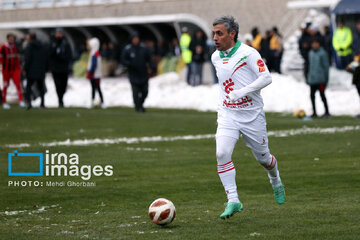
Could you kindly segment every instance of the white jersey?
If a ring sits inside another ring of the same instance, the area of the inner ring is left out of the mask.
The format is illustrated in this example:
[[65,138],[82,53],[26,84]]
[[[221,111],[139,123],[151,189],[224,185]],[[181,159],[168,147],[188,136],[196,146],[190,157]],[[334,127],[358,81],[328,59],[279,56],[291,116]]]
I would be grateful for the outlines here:
[[239,122],[249,122],[254,120],[263,110],[263,101],[259,90],[251,93],[235,102],[231,102],[228,94],[234,90],[240,89],[250,84],[263,74],[270,74],[259,53],[253,48],[239,41],[238,41],[226,56],[223,52],[218,50],[213,53],[211,58],[212,62],[216,69],[216,73],[219,80],[220,100],[219,98],[218,112],[227,115],[226,117],[230,117]]

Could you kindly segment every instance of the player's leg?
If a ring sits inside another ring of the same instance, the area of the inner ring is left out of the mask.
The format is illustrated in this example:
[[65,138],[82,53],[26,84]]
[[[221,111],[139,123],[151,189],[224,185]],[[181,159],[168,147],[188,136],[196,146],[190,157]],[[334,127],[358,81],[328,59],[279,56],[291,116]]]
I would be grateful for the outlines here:
[[267,173],[271,184],[274,190],[275,201],[280,204],[284,203],[285,199],[285,192],[284,187],[281,181],[280,175],[278,169],[278,165],[277,160],[270,152],[268,146],[268,140],[266,126],[265,114],[261,113],[253,122],[247,124],[242,128],[241,132],[243,136],[243,140],[248,147],[252,149],[252,152],[257,161],[263,166]]
[[58,101],[59,107],[62,107],[63,102],[62,104],[61,93],[61,76],[60,76],[61,74],[56,72],[52,72],[53,79],[55,84],[56,92],[58,97]]
[[28,111],[31,107],[32,108],[31,98],[32,94],[32,90],[31,89],[35,81],[34,79],[28,78],[27,77],[27,81],[25,94],[25,98],[26,102]]
[[98,93],[100,97],[101,102],[103,105],[104,99],[103,101],[103,96],[100,85],[100,78],[98,79],[96,79],[96,86]]
[[313,113],[311,117],[315,118],[316,117],[317,117],[316,109],[315,100],[315,94],[317,90],[317,85],[310,85],[310,95],[313,111]]
[[144,83],[141,87],[141,91],[140,104],[140,110],[141,112],[145,112],[145,110],[143,106],[144,103],[146,98],[148,95],[148,83],[145,84]]
[[192,63],[187,63],[187,78],[186,76],[187,82],[190,86],[191,84],[191,82],[190,82],[192,74]]
[[278,166],[276,158],[268,151],[266,153],[262,153],[253,151],[253,154],[257,160],[264,168],[267,172],[270,182],[274,191],[274,195],[275,199],[278,204],[283,204],[285,201],[285,189],[283,184],[282,183],[278,169]]
[[16,87],[18,95],[19,103],[20,107],[25,107],[25,105],[23,101],[23,96],[22,92],[21,85],[20,70],[17,70],[13,72],[12,76],[11,76],[14,83]]
[[6,98],[7,88],[9,87],[10,79],[9,74],[8,74],[4,72],[3,73],[3,87],[2,91],[1,95],[2,93],[3,108],[6,109],[10,109],[10,105],[8,103],[7,105]]
[[90,79],[91,87],[91,94],[92,106],[94,105],[95,95],[96,91],[95,93],[96,87],[96,80],[92,78]]
[[252,151],[252,152],[257,161],[263,166],[266,171],[267,171],[270,182],[273,186],[279,186],[281,183],[280,175],[278,170],[278,166],[276,158],[271,154],[270,155],[270,151],[268,150],[264,152],[257,152],[253,150]]
[[236,170],[231,158],[235,145],[238,140],[232,137],[224,136],[220,136],[216,138],[216,148],[217,166],[217,170],[221,181],[223,185],[228,198],[228,202],[239,202],[236,183],[235,179],[236,175]]
[[136,112],[139,112],[140,110],[140,96],[139,98],[140,91],[139,86],[136,84],[132,83],[131,86],[132,87],[133,99],[135,107]]
[[63,99],[67,88],[68,80],[68,73],[61,73],[61,79],[60,83],[61,89],[60,88],[61,94],[60,96],[61,100],[61,107],[64,107],[64,104]]
[[320,91],[320,95],[324,105],[325,110],[325,114],[322,116],[326,118],[330,116],[328,107],[327,100],[325,94],[325,88],[326,88],[325,84],[320,84],[319,91]]
[[41,79],[37,79],[37,84],[39,89],[41,102],[40,104],[40,108],[45,108],[45,97],[44,99],[45,93],[45,79],[39,78]]
[[228,198],[228,202],[226,205],[225,211],[219,217],[223,219],[230,217],[236,213],[242,211],[243,207],[238,197],[236,181],[236,173],[234,165],[232,161],[232,155],[235,145],[238,140],[239,136],[239,131],[232,129],[224,129],[218,128],[216,136],[216,147],[217,167],[218,173]]

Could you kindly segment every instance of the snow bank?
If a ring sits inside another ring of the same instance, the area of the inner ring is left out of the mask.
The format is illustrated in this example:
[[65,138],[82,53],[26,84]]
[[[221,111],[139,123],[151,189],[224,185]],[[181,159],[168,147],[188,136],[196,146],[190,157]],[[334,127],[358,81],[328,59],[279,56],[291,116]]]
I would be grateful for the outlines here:
[[[144,107],[161,108],[192,109],[203,111],[216,111],[218,100],[218,85],[207,85],[195,87],[188,86],[176,73],[169,73],[150,79],[149,94]],[[272,74],[273,82],[261,92],[264,99],[265,111],[270,112],[286,112],[291,113],[298,108],[303,108],[308,114],[312,114],[309,87],[303,82],[291,76],[286,75]],[[351,75],[345,72],[331,69],[329,87],[326,92],[331,115],[354,115],[360,113],[360,104],[359,97],[355,88],[351,84]],[[103,79],[101,83],[105,101],[105,103],[108,107],[117,106],[122,106],[133,107],[133,103],[131,90],[131,86],[126,78],[114,78],[112,79]],[[70,78],[67,91],[64,98],[65,106],[70,107],[90,107],[91,101],[91,89],[90,84],[87,79],[76,79]],[[57,107],[57,98],[54,83],[51,76],[47,76],[46,83],[48,91],[45,97],[45,103],[47,107]],[[324,110],[319,94],[317,94],[316,99],[318,114],[322,114]],[[13,85],[9,94],[13,101],[17,99]],[[39,99],[34,103],[39,105]]]

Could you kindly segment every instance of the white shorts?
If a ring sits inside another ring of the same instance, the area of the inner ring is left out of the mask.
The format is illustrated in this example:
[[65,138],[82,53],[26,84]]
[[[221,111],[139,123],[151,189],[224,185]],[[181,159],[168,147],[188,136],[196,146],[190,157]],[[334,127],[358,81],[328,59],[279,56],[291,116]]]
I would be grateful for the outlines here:
[[246,146],[250,148],[255,152],[261,153],[265,153],[269,151],[268,144],[268,139],[267,134],[265,113],[262,110],[255,119],[250,122],[244,123],[236,121],[233,116],[231,112],[225,111],[219,111],[218,116],[218,125],[216,135],[216,137],[225,136],[234,138],[238,140],[241,134]]

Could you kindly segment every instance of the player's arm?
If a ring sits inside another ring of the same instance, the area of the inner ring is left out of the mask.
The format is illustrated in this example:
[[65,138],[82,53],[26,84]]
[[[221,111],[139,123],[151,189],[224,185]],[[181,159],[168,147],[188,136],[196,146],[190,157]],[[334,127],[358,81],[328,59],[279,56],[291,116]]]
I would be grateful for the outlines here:
[[253,72],[257,75],[257,79],[250,84],[240,89],[230,92],[229,97],[232,102],[234,102],[243,97],[244,97],[250,93],[260,90],[265,87],[269,85],[272,81],[272,79],[267,67],[264,62],[261,58],[260,54],[256,53],[251,54],[249,59],[248,62],[249,66]]

